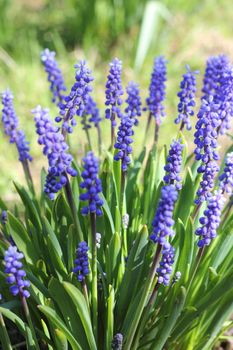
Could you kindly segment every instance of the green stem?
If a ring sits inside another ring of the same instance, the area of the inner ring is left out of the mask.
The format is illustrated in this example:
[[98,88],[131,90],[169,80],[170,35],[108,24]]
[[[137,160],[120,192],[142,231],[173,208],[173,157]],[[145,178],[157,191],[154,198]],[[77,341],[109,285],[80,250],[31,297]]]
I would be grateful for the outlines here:
[[144,143],[142,144],[146,144],[147,136],[149,128],[151,123],[152,117],[152,113],[149,113],[148,119],[147,120],[147,124],[145,132]]
[[120,203],[120,209],[121,217],[123,217],[124,211],[123,213],[124,209],[124,198],[126,183],[126,176],[127,172],[126,171],[122,171],[121,176],[121,186]]
[[24,160],[22,163],[23,168],[27,184],[29,189],[35,198],[35,191],[33,182],[30,170],[29,165],[27,160]]
[[65,186],[66,194],[68,202],[70,206],[74,222],[75,227],[76,229],[79,242],[82,242],[83,240],[83,235],[80,223],[78,217],[77,213],[77,209],[74,201],[72,192],[69,180],[67,174],[65,174],[66,178],[67,178],[67,182]]
[[2,335],[1,338],[1,342],[4,350],[12,350],[12,348],[10,340],[5,324],[2,314],[0,312],[0,327]]
[[196,216],[197,215],[199,210],[201,206],[201,203],[200,203],[197,205],[196,206],[192,215],[192,219],[194,220]]
[[85,132],[87,137],[89,148],[91,150],[92,150],[91,139],[90,138],[89,129],[87,128],[85,128]]
[[162,249],[161,245],[158,245],[157,248],[154,259],[152,264],[148,275],[145,284],[139,304],[136,310],[135,311],[135,315],[130,326],[128,330],[127,336],[127,340],[125,345],[124,350],[130,350],[132,349],[132,345],[134,338],[139,322],[141,322],[141,317],[145,306],[148,299],[149,294],[156,272],[157,267],[159,263],[161,250]]
[[102,138],[101,131],[99,123],[97,127],[98,137],[98,146],[99,156],[101,155],[102,145]]
[[204,252],[204,250],[205,246],[201,247],[203,248],[199,248],[198,254],[197,254],[194,268],[193,272],[191,274],[191,279],[188,285],[187,292],[187,296],[193,281],[196,275],[197,271],[202,259]]
[[182,131],[185,125],[184,121],[182,121],[181,125],[179,130]]
[[115,113],[112,113],[111,116],[111,149],[113,150],[115,139],[115,127],[113,126],[113,122],[114,123],[116,118]]
[[127,231],[123,226],[123,217],[125,213],[124,202],[125,195],[126,181],[126,177],[127,173],[126,171],[122,171],[121,176],[121,187],[120,202],[120,206],[121,222],[123,241],[123,246],[125,255],[126,257],[128,255],[127,250],[128,252],[127,243]]
[[157,121],[156,120],[155,127],[154,142],[157,146],[159,134],[159,125]]
[[97,277],[97,257],[96,236],[96,214],[91,212],[90,217],[91,223],[92,243],[92,312],[93,328],[96,341],[97,343],[98,327],[98,297],[97,282],[98,284]]
[[20,293],[21,300],[24,312],[29,326],[32,333],[33,338],[35,343],[35,347],[37,350],[41,350],[40,349],[37,338],[35,331],[35,328],[32,321],[29,309],[27,303],[26,298]]
[[84,297],[85,297],[88,309],[90,309],[89,300],[88,294],[87,287],[85,280],[83,280],[82,283],[82,288]]

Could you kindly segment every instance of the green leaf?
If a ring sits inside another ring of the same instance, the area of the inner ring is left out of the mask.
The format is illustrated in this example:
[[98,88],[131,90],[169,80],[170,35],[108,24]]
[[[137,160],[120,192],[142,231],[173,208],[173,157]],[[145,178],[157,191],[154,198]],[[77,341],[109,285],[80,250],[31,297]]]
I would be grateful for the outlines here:
[[158,337],[156,337],[150,349],[153,350],[162,350],[171,333],[172,329],[173,329],[182,310],[184,305],[186,295],[186,291],[184,287],[181,287],[179,293],[176,298],[170,313],[166,318],[166,321],[162,328],[161,326],[158,332]]
[[[88,342],[85,333],[81,318],[77,312],[75,305],[67,291],[63,283],[54,278],[52,278],[49,284],[49,291],[57,305],[57,311],[60,310],[66,325],[80,345],[84,349],[88,349]],[[83,302],[83,299],[80,301]],[[84,301],[86,303],[85,298]]]
[[165,18],[163,19],[170,20],[170,14],[168,10],[165,5],[158,1],[151,0],[146,3],[146,6],[144,11],[142,23],[139,38],[135,61],[135,66],[137,70],[141,68],[145,58],[148,53],[148,51],[151,46],[154,39],[158,36],[159,28],[159,24],[160,18]]
[[42,227],[40,220],[40,217],[37,210],[35,205],[31,198],[29,196],[25,189],[19,185],[15,183],[14,182],[15,187],[21,198],[24,204],[26,209],[27,209],[30,221],[36,226],[39,231],[43,228]]
[[177,238],[179,246],[178,247],[178,259],[176,267],[176,270],[181,272],[181,281],[185,286],[189,278],[190,267],[191,267],[193,259],[194,244],[194,236],[193,227],[191,219],[189,219],[186,230],[183,223],[179,218],[176,227],[176,234],[175,238]]
[[114,289],[110,284],[109,286],[109,295],[107,301],[107,315],[105,328],[106,330],[106,350],[110,350],[112,349],[111,344],[113,338],[114,322],[114,312],[115,300]]
[[0,307],[0,313],[8,319],[14,323],[21,333],[21,334],[25,336],[25,331],[26,333],[25,326],[25,325],[23,321],[14,313],[8,309],[3,307]]
[[33,335],[29,326],[25,323],[25,330],[26,330],[25,334],[26,336],[27,350],[35,350],[37,349],[36,346],[35,342],[33,338]]
[[208,336],[209,339],[205,344],[202,349],[205,350],[209,350],[214,344],[217,340],[217,338],[223,327],[224,321],[228,320],[232,314],[233,310],[232,290],[225,299],[223,303],[221,303],[217,309],[214,317],[208,328],[205,332]]
[[56,329],[54,330],[56,338],[55,340],[56,344],[56,349],[59,350],[68,350],[68,346],[67,339],[62,331],[58,329]]
[[46,238],[45,238],[47,243],[49,256],[50,256],[53,268],[60,277],[65,277],[67,274],[67,270],[65,266],[64,267],[64,262],[63,253],[59,242],[56,235],[53,230],[45,216],[44,218],[43,216],[43,224],[45,231],[47,234]]
[[103,199],[104,203],[103,205],[103,209],[107,217],[111,228],[112,234],[115,232],[115,227],[111,212],[107,202],[104,196],[102,195],[104,194],[100,194],[100,198]]
[[19,250],[24,254],[25,258],[28,263],[35,264],[39,257],[25,228],[19,219],[17,219],[14,215],[9,212],[8,213],[8,223],[10,227],[10,231],[13,238]]
[[108,284],[113,284],[115,285],[117,280],[119,268],[119,266],[121,262],[121,239],[118,233],[116,231],[112,237],[109,244],[109,249],[107,249],[106,254],[106,266],[107,278]]
[[82,322],[83,326],[84,327],[88,342],[90,346],[90,349],[97,350],[97,347],[95,341],[94,335],[93,333],[91,321],[89,313],[84,296],[83,295],[76,287],[69,283],[65,282],[64,281],[63,285],[73,301],[77,309],[78,314]]
[[83,350],[79,343],[76,340],[72,334],[68,329],[64,323],[60,318],[56,312],[56,311],[51,308],[47,306],[41,305],[38,306],[38,307],[41,312],[57,327],[62,331],[68,340],[71,345],[73,350]]
[[186,177],[185,182],[180,193],[177,205],[176,206],[174,218],[176,219],[179,217],[183,222],[185,226],[188,218],[189,218],[191,209],[194,205],[194,201],[196,193],[197,188],[199,184],[196,180],[195,184],[194,181],[191,170],[190,168],[187,168],[187,173]]
[[[127,262],[126,267],[125,273],[120,287],[117,293],[117,297],[116,314],[117,324],[120,324],[123,320],[125,314],[126,316],[127,311],[141,284],[143,280],[144,276],[141,275],[143,270],[143,266],[147,249],[148,241],[148,232],[146,227],[143,228],[138,235],[130,251]],[[134,287],[132,290],[132,285]]]

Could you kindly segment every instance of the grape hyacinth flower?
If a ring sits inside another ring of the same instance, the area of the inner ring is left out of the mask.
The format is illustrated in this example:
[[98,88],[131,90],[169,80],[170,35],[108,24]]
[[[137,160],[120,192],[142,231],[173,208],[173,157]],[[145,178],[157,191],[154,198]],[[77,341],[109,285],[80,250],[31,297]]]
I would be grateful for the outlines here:
[[80,282],[84,281],[85,277],[89,274],[88,252],[89,248],[86,242],[85,241],[78,243],[78,248],[76,252],[76,258],[74,262],[75,264],[73,271],[77,276],[78,281]]
[[224,55],[220,55],[218,56],[210,57],[207,62],[206,70],[205,72],[203,90],[202,88],[203,95],[202,99],[209,99],[210,96],[213,96],[214,102],[219,105],[218,112],[220,120],[220,124],[217,130],[219,134],[224,134],[230,127],[230,119],[233,115],[233,70],[230,64],[228,57]]
[[6,225],[7,221],[7,211],[6,210],[2,210],[1,215],[1,221],[2,225]]
[[76,81],[72,87],[69,95],[65,97],[65,101],[60,104],[60,115],[54,119],[58,122],[62,122],[62,132],[65,136],[66,132],[71,133],[73,132],[73,128],[77,123],[73,116],[77,115],[82,117],[85,112],[86,105],[89,99],[90,93],[92,91],[92,87],[90,84],[93,80],[92,74],[91,70],[87,66],[86,61],[81,61],[73,67],[77,68],[76,69],[76,73],[75,77]]
[[219,176],[220,183],[220,187],[222,191],[230,194],[232,193],[233,183],[233,152],[229,153],[228,153],[226,157],[225,165],[223,173]]
[[109,64],[110,68],[109,74],[107,78],[106,89],[105,91],[106,99],[105,105],[107,106],[105,113],[106,119],[111,119],[111,143],[113,147],[114,139],[115,135],[114,134],[114,130],[116,126],[116,116],[121,119],[122,113],[120,107],[122,105],[123,101],[121,97],[124,93],[121,80],[122,68],[122,63],[117,57]]
[[170,276],[172,272],[172,266],[174,262],[175,249],[170,245],[170,247],[162,250],[162,258],[160,262],[159,266],[156,271],[157,271],[158,275],[158,282],[159,284],[163,284],[166,286],[168,286],[170,282]]
[[178,116],[175,120],[176,125],[177,124],[181,123],[180,131],[181,130],[182,130],[185,125],[187,130],[191,130],[192,126],[191,125],[190,116],[194,116],[194,112],[193,108],[195,107],[195,95],[197,90],[196,87],[196,77],[197,71],[193,72],[191,71],[189,66],[187,64],[186,68],[186,72],[183,76],[183,80],[181,81],[180,86],[181,89],[177,95],[180,99],[180,101],[178,105]]
[[225,70],[229,65],[229,60],[227,56],[223,55],[218,55],[220,56],[213,56],[208,59],[206,64],[206,68],[203,81],[203,86],[202,90],[203,94],[202,99],[206,100],[210,100],[209,99],[210,96],[214,96],[219,88],[219,84],[222,79],[223,74]]
[[[101,152],[101,147],[102,141],[101,132],[100,123],[102,119],[100,116],[100,113],[96,103],[90,95],[86,105],[86,107],[85,114],[90,117],[87,123],[88,127],[86,130],[87,132],[87,136],[89,143],[90,147],[91,145],[91,141],[88,132],[88,128],[93,124],[97,129],[98,135],[98,139],[99,155]],[[83,118],[82,124],[84,124],[84,122],[85,118]]]
[[199,236],[198,245],[199,248],[203,248],[205,245],[209,245],[214,238],[216,237],[218,228],[220,223],[221,215],[225,199],[221,190],[219,190],[214,192],[214,194],[210,197],[208,201],[207,208],[204,212],[204,216],[200,218],[199,222],[202,226],[197,229],[196,231],[196,235]]
[[215,104],[212,96],[208,101],[203,100],[200,110],[197,116],[198,117],[198,121],[196,125],[196,131],[194,135],[195,139],[194,140],[195,145],[196,143],[196,148],[194,152],[196,160],[201,160],[205,164],[212,159],[217,160],[219,159],[218,153],[216,152],[217,144],[217,132],[216,130],[220,123],[218,112],[219,105]]
[[[205,169],[203,173],[201,183],[200,181],[200,186],[197,192],[197,197],[194,202],[198,205],[207,200],[211,195],[211,191],[214,187],[215,182],[214,184],[215,177],[219,170],[219,168],[218,164],[214,161],[211,161],[206,164],[205,165]],[[202,166],[201,165],[198,169],[198,173],[202,173]]]
[[96,103],[90,95],[89,97],[86,105],[85,114],[89,116],[90,116],[89,121],[89,123],[93,123],[96,128],[98,128],[99,124],[102,119],[101,119],[99,110]]
[[111,346],[112,350],[122,350],[123,344],[123,335],[120,333],[118,333],[114,335]]
[[85,110],[83,114],[81,123],[83,126],[83,130],[87,130],[91,128],[92,122],[96,128],[97,127],[98,127],[101,120],[100,113],[99,115],[99,110],[95,102],[91,96],[89,96],[87,102],[85,106]]
[[129,156],[132,152],[132,147],[130,146],[133,141],[134,140],[130,137],[134,135],[133,126],[135,121],[128,116],[126,115],[121,119],[121,123],[117,134],[117,141],[114,146],[119,152],[114,156],[114,160],[118,161],[121,160],[122,164],[121,162],[122,171],[125,173],[131,161]]
[[126,100],[127,107],[125,108],[125,112],[130,118],[134,119],[135,126],[136,125],[138,125],[138,121],[137,117],[140,117],[141,115],[141,106],[142,104],[140,95],[139,90],[139,85],[133,82],[130,82],[127,87],[126,90],[128,96]]
[[39,136],[38,141],[39,144],[44,146],[43,149],[43,153],[47,156],[49,165],[47,178],[44,190],[48,195],[50,199],[54,199],[55,195],[62,187],[66,185],[68,180],[67,175],[76,176],[78,172],[72,168],[72,157],[68,152],[68,146],[65,141],[63,136],[60,131],[58,127],[54,126],[50,118],[48,109],[42,109],[41,106],[37,106],[32,112],[34,114],[34,118],[36,127],[36,131]]
[[222,78],[219,85],[219,88],[216,93],[216,97],[215,99],[218,104],[219,102],[219,111],[218,109],[219,116],[221,123],[217,130],[219,134],[224,134],[231,127],[230,124],[230,120],[233,116],[233,68],[229,66],[230,67],[226,68],[222,76]]
[[167,157],[167,162],[164,168],[166,172],[166,174],[163,179],[166,184],[173,184],[175,185],[177,190],[181,190],[182,187],[180,174],[182,162],[182,156],[183,144],[181,144],[181,140],[180,139],[177,141],[173,141],[170,147],[169,153]]
[[2,94],[2,103],[3,107],[2,112],[2,122],[4,127],[4,131],[6,135],[10,137],[10,143],[15,143],[19,154],[19,159],[22,163],[26,163],[32,160],[32,158],[29,152],[30,151],[29,146],[29,142],[26,141],[25,135],[23,131],[18,129],[18,124],[19,124],[18,120],[13,104],[13,96],[12,92],[7,88]]
[[175,235],[172,227],[174,225],[173,214],[174,207],[178,197],[178,193],[174,185],[169,185],[163,187],[161,191],[161,197],[155,215],[154,219],[152,223],[153,229],[153,233],[150,235],[150,239],[155,243],[159,244],[165,249],[169,249],[170,245],[167,241],[167,237]]
[[163,102],[165,99],[166,93],[165,88],[166,90],[166,84],[165,86],[167,72],[166,67],[167,62],[163,56],[155,58],[154,63],[153,72],[152,72],[150,85],[149,90],[149,96],[146,100],[146,103],[149,110],[149,117],[146,131],[148,131],[152,116],[155,118],[156,125],[155,134],[155,141],[157,142],[158,137],[158,133],[159,127],[161,123],[161,117],[165,117]]
[[17,251],[17,247],[15,246],[9,246],[9,247],[5,252],[4,257],[5,267],[5,271],[4,271],[7,276],[6,280],[8,284],[11,284],[10,288],[10,292],[15,296],[19,294],[27,299],[30,295],[29,291],[27,289],[30,285],[29,281],[24,279],[26,276],[26,272],[22,269],[23,265],[21,261],[20,260],[24,258],[24,257],[23,253]]
[[119,105],[120,107],[124,101],[120,98],[124,93],[121,80],[122,68],[122,62],[117,58],[116,58],[109,64],[110,68],[109,75],[108,74],[107,80],[105,94],[106,92],[106,101],[105,105],[108,107],[105,112],[105,115],[107,119],[111,119],[112,126],[115,127],[116,125],[115,116],[118,116],[120,119],[122,115]]
[[196,204],[199,204],[208,198],[209,194],[214,186],[214,178],[216,174],[219,169],[216,161],[220,158],[216,150],[217,146],[217,135],[218,137],[217,129],[220,125],[220,121],[218,111],[219,105],[214,103],[213,97],[210,97],[209,101],[202,100],[202,104],[200,110],[198,114],[198,121],[196,125],[196,131],[194,135],[194,142],[196,145],[195,153],[195,157],[197,161],[201,160],[202,164],[198,168],[198,173],[203,173],[203,178],[200,184],[200,187],[197,194]]
[[95,157],[93,152],[88,152],[86,157],[83,158],[83,165],[84,169],[81,175],[84,181],[79,184],[81,188],[86,190],[86,192],[80,195],[80,201],[88,201],[88,205],[84,206],[81,211],[83,215],[88,215],[88,213],[94,213],[98,216],[102,216],[102,211],[101,207],[103,206],[103,201],[98,194],[102,192],[101,181],[98,176],[98,171],[99,167],[98,163],[98,159]]
[[65,97],[63,92],[66,91],[66,88],[63,76],[61,71],[55,58],[56,54],[54,51],[50,51],[47,47],[45,50],[41,52],[41,60],[46,72],[48,76],[48,80],[50,83],[50,89],[53,95],[53,97],[52,102],[56,103],[58,107],[60,103],[63,102],[64,98]]

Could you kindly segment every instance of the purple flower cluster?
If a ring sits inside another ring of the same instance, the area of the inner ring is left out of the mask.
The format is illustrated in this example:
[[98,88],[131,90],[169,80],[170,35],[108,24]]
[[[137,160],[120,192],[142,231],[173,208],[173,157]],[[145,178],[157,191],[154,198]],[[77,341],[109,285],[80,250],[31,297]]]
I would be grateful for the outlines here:
[[88,152],[86,156],[83,159],[83,165],[84,169],[81,175],[84,181],[79,184],[82,189],[86,189],[86,192],[80,195],[80,201],[88,201],[88,205],[82,208],[82,215],[86,215],[89,213],[96,213],[97,217],[102,215],[102,211],[101,207],[103,206],[103,201],[99,195],[102,191],[101,181],[98,176],[99,165],[98,164],[98,159],[94,156],[93,152]]
[[89,98],[87,102],[86,107],[85,113],[90,116],[89,122],[94,124],[95,127],[98,127],[99,124],[102,119],[101,119],[99,110],[96,103],[90,95]]
[[202,171],[202,166],[198,167],[198,172],[201,173],[203,172],[202,179],[200,183],[200,186],[197,192],[197,197],[195,200],[195,204],[199,204],[203,202],[208,199],[211,194],[211,190],[214,188],[214,183],[215,177],[219,170],[219,168],[218,164],[214,161],[211,161],[204,165],[204,171]]
[[220,56],[213,56],[208,59],[206,64],[206,68],[203,82],[203,86],[202,90],[203,94],[202,99],[207,100],[208,100],[210,96],[214,96],[219,87],[219,83],[222,78],[224,72],[226,68],[229,64],[229,60],[227,56],[223,55],[218,55]]
[[195,154],[196,160],[201,160],[202,162],[198,169],[198,173],[203,173],[203,180],[200,185],[197,195],[198,197],[194,203],[198,204],[202,202],[208,198],[210,192],[214,186],[214,178],[216,173],[219,169],[217,164],[215,161],[219,159],[218,154],[216,150],[217,146],[217,135],[218,137],[217,128],[219,127],[220,123],[218,112],[219,105],[215,104],[212,97],[210,97],[209,101],[202,100],[202,104],[200,110],[198,114],[198,121],[196,125],[196,131],[194,135],[194,142],[196,145]]
[[232,193],[233,183],[233,152],[229,153],[228,153],[226,158],[225,165],[223,173],[219,176],[220,183],[220,187],[222,191],[223,192]]
[[88,253],[89,248],[86,242],[85,241],[78,243],[78,248],[76,252],[76,258],[74,262],[75,264],[73,271],[77,276],[78,281],[81,282],[82,282],[89,273]]
[[196,148],[194,152],[195,154],[196,160],[201,160],[205,164],[212,159],[216,160],[220,159],[216,151],[217,145],[217,133],[216,129],[220,124],[218,112],[219,105],[215,104],[212,97],[207,101],[203,100],[200,110],[197,116],[198,117],[198,121],[196,125],[196,131],[194,135],[195,139],[194,140],[195,145],[196,143]]
[[209,198],[207,208],[204,212],[204,216],[200,218],[199,222],[202,226],[197,229],[196,231],[196,235],[199,236],[198,247],[202,248],[203,246],[208,245],[212,242],[210,241],[215,238],[217,234],[217,230],[219,226],[221,217],[221,214],[224,203],[225,200],[221,190],[218,190]]
[[191,130],[192,126],[191,125],[190,116],[194,116],[194,112],[193,108],[195,107],[195,95],[197,90],[196,87],[196,74],[199,72],[193,72],[191,71],[189,66],[187,64],[186,68],[186,72],[183,76],[183,80],[181,81],[180,86],[181,89],[177,95],[180,99],[180,101],[178,105],[178,116],[175,120],[176,125],[177,124],[181,123],[181,129],[185,124],[187,130]]
[[174,207],[178,197],[178,193],[174,185],[163,186],[161,193],[161,197],[155,215],[154,219],[152,223],[153,229],[153,233],[150,235],[150,239],[155,243],[159,243],[166,250],[170,248],[170,245],[167,240],[167,237],[175,235],[172,227],[174,225],[173,214]]
[[4,225],[6,225],[7,221],[7,211],[3,210],[2,209],[1,216],[1,223]]
[[231,127],[230,124],[230,120],[233,116],[233,68],[229,66],[230,67],[226,68],[222,76],[222,78],[220,82],[218,91],[216,93],[216,101],[219,105],[219,111],[218,111],[221,122],[221,124],[218,130],[221,134],[223,134]]
[[137,117],[140,117],[141,115],[141,106],[142,104],[139,89],[139,85],[133,82],[130,82],[127,87],[126,90],[128,96],[126,100],[127,107],[125,109],[125,113],[132,119],[134,119],[134,124],[137,125],[138,125],[138,121]]
[[180,139],[177,141],[173,141],[170,147],[169,153],[167,157],[167,162],[164,168],[165,172],[166,170],[166,174],[164,177],[164,182],[167,184],[174,184],[177,190],[181,190],[182,187],[180,174],[182,162],[182,156],[183,144],[182,146],[181,141]]
[[119,152],[114,156],[114,160],[118,161],[121,160],[122,162],[122,171],[126,173],[129,163],[130,165],[130,159],[129,154],[133,153],[132,152],[132,147],[130,146],[133,141],[134,140],[130,137],[135,134],[134,133],[133,128],[132,130],[134,123],[134,119],[132,119],[128,116],[126,114],[123,118],[122,116],[121,122],[117,135],[117,141],[114,146],[115,148],[119,150]]
[[9,246],[9,247],[5,252],[4,258],[5,266],[5,274],[7,274],[7,276],[6,280],[8,284],[11,284],[10,288],[10,292],[15,296],[19,294],[26,298],[27,298],[31,295],[30,294],[28,290],[23,288],[27,288],[31,285],[29,281],[24,279],[25,275],[26,277],[26,272],[22,269],[23,265],[21,261],[20,260],[24,258],[24,257],[23,253],[17,251],[17,247],[15,246]]
[[[91,128],[91,124],[93,123],[95,127],[99,127],[98,126],[101,120],[100,114],[97,105],[91,96],[89,96],[87,102],[85,106],[85,110],[82,117],[82,121],[83,129],[85,130]],[[89,120],[88,118],[89,116]]]
[[160,284],[164,284],[165,286],[169,285],[170,280],[170,276],[172,272],[172,266],[174,262],[175,250],[171,245],[168,249],[163,249],[162,254],[162,258],[160,262],[158,269],[157,267],[158,279],[158,283]]
[[112,342],[111,346],[112,350],[122,350],[123,344],[123,335],[120,333],[116,333],[118,334],[115,334],[113,339]]
[[146,100],[147,105],[150,112],[152,116],[156,119],[156,123],[159,125],[161,122],[161,117],[164,117],[165,115],[163,103],[164,100],[166,95],[165,91],[166,87],[165,83],[166,81],[166,64],[167,62],[163,56],[162,56],[155,58],[154,63],[153,72],[152,72],[150,85],[149,90],[149,96]]
[[63,76],[61,71],[55,58],[56,53],[46,48],[45,50],[41,52],[41,60],[44,66],[46,72],[48,76],[48,80],[50,83],[50,89],[53,94],[53,98],[52,101],[58,105],[59,105],[60,102],[63,102],[64,96],[63,91],[66,91],[66,88]]
[[13,95],[9,89],[6,89],[2,94],[2,102],[3,106],[2,113],[2,122],[4,126],[4,131],[6,135],[10,137],[10,143],[15,143],[18,150],[19,156],[19,160],[22,162],[29,161],[33,160],[29,152],[30,151],[29,146],[29,142],[26,141],[25,135],[23,131],[18,129],[18,120],[13,104]]
[[90,93],[93,90],[90,84],[93,80],[92,73],[88,67],[85,61],[81,61],[73,67],[77,68],[76,69],[76,77],[75,75],[76,82],[72,87],[69,95],[65,99],[64,103],[60,103],[60,115],[56,119],[57,123],[62,121],[62,128],[63,132],[73,133],[73,128],[77,123],[73,116],[77,115],[82,117],[85,112],[86,105],[89,99]]
[[68,146],[64,140],[64,136],[60,133],[59,128],[54,126],[48,114],[49,110],[47,109],[43,109],[38,105],[33,111],[37,134],[39,135],[38,142],[39,144],[44,146],[43,148],[43,152],[48,158],[49,168],[44,191],[47,193],[50,199],[54,199],[55,195],[62,187],[66,185],[67,181],[67,173],[72,176],[76,176],[77,174],[76,170],[72,168],[72,157],[68,152],[67,154]]
[[215,57],[211,57],[208,59],[204,79],[204,83],[202,91],[203,95],[202,99],[207,99],[211,96],[213,96],[214,102],[219,105],[218,112],[220,120],[220,124],[217,131],[223,134],[231,127],[229,126],[230,119],[233,115],[233,70],[230,64],[228,57],[224,55],[220,55]]
[[108,107],[105,112],[105,116],[106,118],[111,120],[112,128],[116,127],[116,123],[115,116],[122,117],[122,114],[120,108],[123,102],[121,98],[124,92],[123,90],[121,78],[122,70],[122,62],[117,58],[116,58],[109,64],[110,68],[109,74],[107,78],[106,88],[105,92],[106,96],[106,100],[105,105]]

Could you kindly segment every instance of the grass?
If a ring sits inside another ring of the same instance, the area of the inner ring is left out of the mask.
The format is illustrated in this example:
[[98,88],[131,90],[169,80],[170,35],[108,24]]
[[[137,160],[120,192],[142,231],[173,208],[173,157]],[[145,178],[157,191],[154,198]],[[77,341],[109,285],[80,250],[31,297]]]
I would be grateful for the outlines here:
[[[131,79],[140,83],[142,99],[146,97],[154,55],[164,54],[169,61],[168,70],[167,97],[165,104],[167,115],[162,124],[160,138],[160,144],[169,143],[178,130],[173,123],[176,116],[177,95],[180,79],[183,73],[185,64],[189,63],[192,69],[198,69],[203,74],[205,62],[209,55],[223,53],[227,54],[233,59],[233,45],[231,35],[232,6],[228,0],[191,1],[192,5],[188,8],[184,7],[188,4],[182,0],[178,0],[174,9],[174,2],[167,0],[165,3],[172,15],[170,22],[159,27],[155,42],[151,43],[150,48],[140,71],[134,71],[134,61],[139,32],[139,28],[133,24],[127,32],[118,35],[117,42],[112,44],[107,55],[103,60],[101,44],[98,48],[98,40],[93,40],[93,45],[84,45],[84,50],[77,48],[67,54],[64,43],[55,31],[51,34],[54,39],[53,45],[58,51],[58,59],[65,76],[66,83],[69,89],[74,79],[74,71],[73,66],[77,59],[86,58],[95,75],[94,94],[100,108],[103,119],[102,125],[105,147],[109,145],[109,121],[104,120],[105,81],[108,71],[108,61],[115,55],[123,60],[123,79],[124,87]],[[42,48],[32,31],[25,42],[26,51],[19,55],[17,48],[17,38],[13,41],[16,47],[15,54],[10,55],[3,48],[0,40],[0,91],[9,86],[15,94],[15,107],[20,120],[21,127],[25,130],[28,140],[30,140],[33,158],[32,169],[34,177],[38,178],[40,166],[46,166],[46,160],[41,154],[41,149],[37,144],[37,139],[34,129],[33,119],[30,111],[38,104],[49,107],[54,118],[58,112],[51,102],[49,89],[45,74],[39,60],[39,53]],[[11,200],[14,192],[12,180],[22,181],[22,173],[14,146],[9,144],[7,139],[0,129],[0,193],[6,200]],[[72,138],[72,150],[79,158],[83,155],[85,135],[78,125]],[[146,113],[141,119],[140,127],[136,131],[134,148],[136,152],[139,145],[143,142],[146,119]],[[201,75],[198,79],[199,95],[201,86]],[[106,32],[103,25],[102,31],[106,37]],[[102,4],[104,10],[104,2]]]

